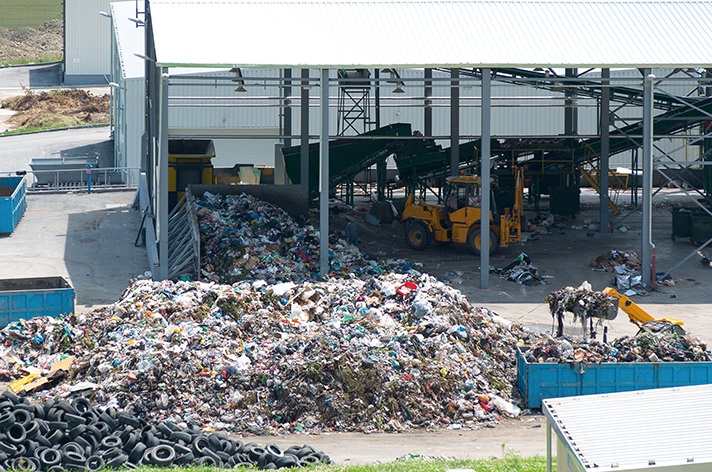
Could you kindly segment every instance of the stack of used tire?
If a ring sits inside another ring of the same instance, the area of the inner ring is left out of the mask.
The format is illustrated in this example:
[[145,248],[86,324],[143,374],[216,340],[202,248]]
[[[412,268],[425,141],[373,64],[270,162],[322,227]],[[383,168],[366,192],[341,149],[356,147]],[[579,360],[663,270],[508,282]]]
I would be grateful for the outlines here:
[[275,445],[261,446],[232,439],[221,433],[205,434],[197,427],[182,428],[172,423],[149,424],[144,420],[111,408],[102,411],[93,407],[87,398],[79,397],[70,402],[49,400],[43,404],[30,404],[27,398],[20,398],[9,390],[0,394],[0,464],[3,469],[57,472],[65,470],[91,471],[106,468],[121,468],[134,469],[139,466],[171,467],[191,464],[227,468],[243,465],[263,469],[275,469],[331,463],[330,458],[322,452],[317,452],[309,446],[293,446],[284,451]]

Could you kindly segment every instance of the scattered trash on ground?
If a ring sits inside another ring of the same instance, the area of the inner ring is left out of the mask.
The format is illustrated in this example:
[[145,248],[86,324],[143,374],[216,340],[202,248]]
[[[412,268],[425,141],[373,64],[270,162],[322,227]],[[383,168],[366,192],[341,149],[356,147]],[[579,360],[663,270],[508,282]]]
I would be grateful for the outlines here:
[[642,284],[641,267],[641,263],[636,253],[632,251],[624,251],[612,250],[607,253],[602,255],[591,261],[592,270],[601,271],[606,271],[614,274],[614,278],[612,282],[619,290],[629,290],[623,294],[627,296],[647,294],[646,287]]
[[529,257],[525,253],[521,253],[516,259],[503,268],[494,269],[490,269],[490,273],[499,274],[501,278],[515,282],[524,285],[530,286],[542,284],[551,284],[545,276],[540,275],[537,267],[533,266]]

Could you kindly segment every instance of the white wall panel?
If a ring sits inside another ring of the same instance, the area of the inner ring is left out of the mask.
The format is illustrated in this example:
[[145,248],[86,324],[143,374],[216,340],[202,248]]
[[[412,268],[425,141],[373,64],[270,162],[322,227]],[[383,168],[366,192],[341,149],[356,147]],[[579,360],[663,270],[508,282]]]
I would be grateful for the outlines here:
[[76,76],[79,83],[98,83],[95,77],[110,76],[110,58],[112,27],[110,18],[99,15],[99,11],[110,12],[110,0],[65,0],[65,79],[66,83],[78,83],[72,80],[71,76]]

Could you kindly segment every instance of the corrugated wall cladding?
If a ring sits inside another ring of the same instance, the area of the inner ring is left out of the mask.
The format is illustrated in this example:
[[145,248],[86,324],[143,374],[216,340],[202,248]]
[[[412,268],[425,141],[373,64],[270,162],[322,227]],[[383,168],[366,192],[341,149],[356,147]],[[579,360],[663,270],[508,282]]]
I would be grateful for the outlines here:
[[65,41],[66,45],[65,58],[65,76],[110,76],[110,57],[112,28],[111,19],[99,15],[99,11],[110,12],[110,0],[65,0]]
[[[226,79],[234,79],[236,74],[228,72],[210,72],[203,74],[203,78],[185,75],[172,77],[169,92],[169,128],[202,129],[213,128],[220,129],[243,128],[279,128],[280,112],[278,99],[281,89],[275,81],[266,80],[263,78],[280,78],[280,69],[251,69],[243,71],[246,92],[235,92],[239,84]],[[204,80],[205,76],[220,78],[215,80]],[[254,100],[246,100],[247,97],[254,97]]]

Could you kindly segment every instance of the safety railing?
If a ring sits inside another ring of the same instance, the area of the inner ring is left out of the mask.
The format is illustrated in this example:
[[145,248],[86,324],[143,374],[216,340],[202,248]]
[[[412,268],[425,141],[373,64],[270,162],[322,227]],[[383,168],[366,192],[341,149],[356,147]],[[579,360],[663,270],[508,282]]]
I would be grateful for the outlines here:
[[140,169],[135,167],[102,167],[100,168],[29,171],[5,172],[0,175],[23,175],[27,176],[28,192],[59,191],[73,191],[85,189],[89,191],[96,189],[136,189],[139,183]]

